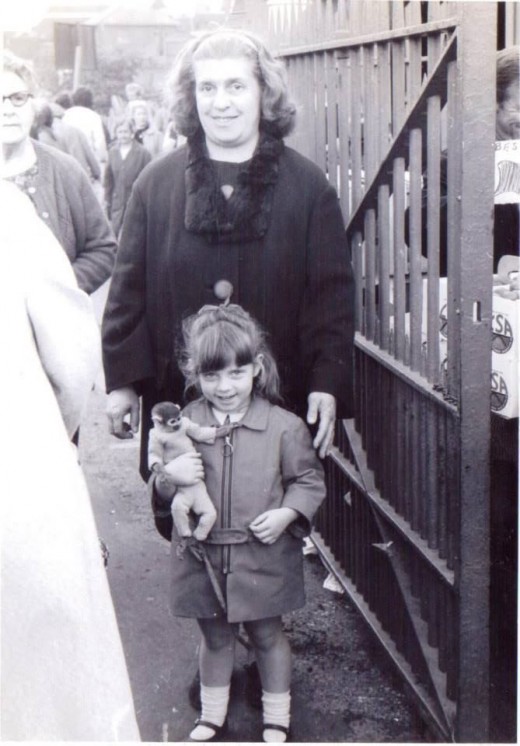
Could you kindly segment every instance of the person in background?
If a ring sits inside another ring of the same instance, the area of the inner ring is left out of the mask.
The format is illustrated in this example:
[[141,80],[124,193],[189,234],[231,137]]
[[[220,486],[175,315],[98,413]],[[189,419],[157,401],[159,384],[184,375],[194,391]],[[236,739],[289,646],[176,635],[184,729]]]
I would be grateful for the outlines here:
[[127,117],[122,117],[116,123],[114,132],[116,139],[115,144],[110,148],[108,164],[105,173],[105,202],[108,216],[111,221],[115,234],[119,235],[127,203],[134,183],[140,173],[152,158],[149,152],[133,138],[134,130],[133,120]]
[[13,185],[0,180],[2,267],[0,286],[3,312],[0,316],[0,337],[3,349],[2,381],[6,394],[4,408],[9,434],[1,447],[7,468],[1,510],[1,691],[0,708],[3,741],[100,741],[139,741],[139,735],[127,670],[87,488],[70,437],[78,426],[100,363],[99,331],[88,296],[78,288],[72,269],[55,237],[36,214],[30,200]]
[[57,93],[54,97],[54,102],[57,104],[65,111],[69,109],[73,106],[72,95],[72,91],[64,90]]
[[134,100],[128,103],[127,111],[134,124],[134,139],[145,148],[151,155],[153,159],[162,153],[163,142],[164,136],[155,126],[152,120],[149,104],[143,100]]
[[31,139],[30,131],[35,115],[34,98],[36,84],[29,65],[6,50],[3,56],[3,69],[0,75],[0,84],[4,98],[1,129],[3,157],[2,178],[12,182],[31,199],[40,217],[47,223],[70,260],[80,288],[88,293],[92,293],[110,277],[114,263],[117,244],[112,230],[94,193],[87,175],[75,159],[57,149]]
[[66,124],[63,120],[63,116],[66,111],[60,105],[54,102],[50,102],[49,105],[53,116],[52,123],[52,128],[56,137],[61,144],[63,150],[76,159],[88,175],[91,183],[99,182],[101,175],[99,164],[92,150],[84,133],[76,128]]
[[167,123],[164,136],[162,149],[163,153],[170,152],[184,145],[187,141],[186,137],[177,132],[174,121],[170,119]]
[[53,122],[54,118],[50,104],[43,100],[37,100],[35,103],[36,114],[30,131],[31,137],[45,144],[50,145],[59,149],[63,152],[67,152],[64,144],[53,128]]
[[[72,107],[66,109],[63,120],[66,124],[76,127],[84,133],[97,160],[100,168],[102,179],[108,158],[108,150],[106,134],[102,118],[93,108],[93,95],[91,90],[84,86],[80,86],[72,93]],[[102,202],[103,198],[102,181],[95,188],[96,195]]]
[[140,84],[136,82],[132,81],[125,85],[125,96],[128,103],[137,100],[142,100],[144,97],[144,93],[142,88]]

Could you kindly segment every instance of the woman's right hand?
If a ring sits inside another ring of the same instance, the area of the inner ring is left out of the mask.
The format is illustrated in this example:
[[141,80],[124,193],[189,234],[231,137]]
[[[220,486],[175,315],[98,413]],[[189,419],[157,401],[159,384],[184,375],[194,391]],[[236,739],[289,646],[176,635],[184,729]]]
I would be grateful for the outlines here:
[[[134,433],[138,432],[140,417],[139,398],[133,387],[129,386],[113,390],[108,394],[107,407],[106,412],[108,417],[110,433],[116,437],[122,439],[126,439],[133,438]],[[125,420],[126,415],[130,415],[130,421]]]
[[198,452],[194,451],[185,453],[177,457],[164,466],[164,470],[161,478],[167,480],[176,486],[190,486],[204,479],[204,470],[201,456]]

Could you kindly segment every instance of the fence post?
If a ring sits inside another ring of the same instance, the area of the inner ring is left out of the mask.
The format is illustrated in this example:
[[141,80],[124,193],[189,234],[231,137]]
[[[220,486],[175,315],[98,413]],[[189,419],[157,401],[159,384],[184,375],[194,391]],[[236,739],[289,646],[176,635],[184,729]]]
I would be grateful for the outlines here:
[[457,198],[460,208],[460,252],[453,268],[460,279],[460,337],[454,342],[460,344],[460,445],[461,449],[460,476],[460,548],[459,587],[460,612],[459,631],[459,683],[456,740],[462,742],[488,742],[489,736],[489,482],[492,266],[493,244],[492,234],[494,177],[496,10],[496,2],[465,2],[457,5],[460,21],[458,30],[457,103],[460,128],[457,139],[461,150],[459,176]]

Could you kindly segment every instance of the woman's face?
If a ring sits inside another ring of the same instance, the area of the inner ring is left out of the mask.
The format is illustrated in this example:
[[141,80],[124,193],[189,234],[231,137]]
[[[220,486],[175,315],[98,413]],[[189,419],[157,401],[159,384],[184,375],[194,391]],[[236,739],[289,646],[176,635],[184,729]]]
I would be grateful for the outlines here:
[[132,141],[133,135],[130,127],[126,124],[122,124],[117,127],[116,131],[116,135],[117,141],[119,145],[128,145]]
[[16,107],[8,97],[13,94],[22,93],[28,93],[28,88],[26,83],[19,76],[12,72],[8,71],[0,72],[0,86],[2,93],[3,100],[2,113],[2,145],[16,145],[29,137],[30,130],[35,116],[35,110],[32,97],[29,97],[26,102]]
[[139,107],[135,107],[133,111],[133,118],[135,123],[136,129],[140,130],[146,127],[148,123],[148,114],[147,109],[143,106]]
[[213,144],[224,148],[255,147],[258,138],[261,104],[261,88],[253,69],[253,62],[245,57],[237,58],[211,59],[198,60],[194,64],[196,102],[199,118],[209,144]]
[[496,138],[502,140],[507,139],[520,139],[520,88],[516,82],[512,82],[506,89],[504,99],[497,107],[496,122]]

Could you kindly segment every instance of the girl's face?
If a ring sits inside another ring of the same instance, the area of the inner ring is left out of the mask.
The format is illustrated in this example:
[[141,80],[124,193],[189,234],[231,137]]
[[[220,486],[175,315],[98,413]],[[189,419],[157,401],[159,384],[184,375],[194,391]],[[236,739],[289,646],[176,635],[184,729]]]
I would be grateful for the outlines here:
[[255,376],[260,372],[260,364],[256,362],[241,366],[231,365],[217,371],[199,374],[199,384],[203,395],[217,410],[227,413],[245,412],[249,406]]
[[118,126],[116,131],[116,135],[117,141],[119,145],[129,145],[132,141],[133,135],[131,130],[129,126],[125,124]]
[[[2,145],[16,145],[29,137],[30,130],[35,116],[35,109],[33,99],[29,97],[19,105],[14,105],[19,102],[15,99],[17,94],[23,94],[18,98],[22,99],[29,93],[27,85],[17,74],[9,71],[0,73],[0,86],[3,98],[2,115]],[[9,97],[14,95],[15,103]]]
[[196,103],[200,121],[208,142],[220,147],[231,148],[250,146],[254,149],[258,138],[261,108],[261,88],[253,69],[253,62],[245,57],[220,59],[204,59],[196,61],[194,65]]
[[496,121],[497,139],[516,139],[520,138],[520,88],[516,82],[512,82],[506,89],[504,99],[497,107]]

